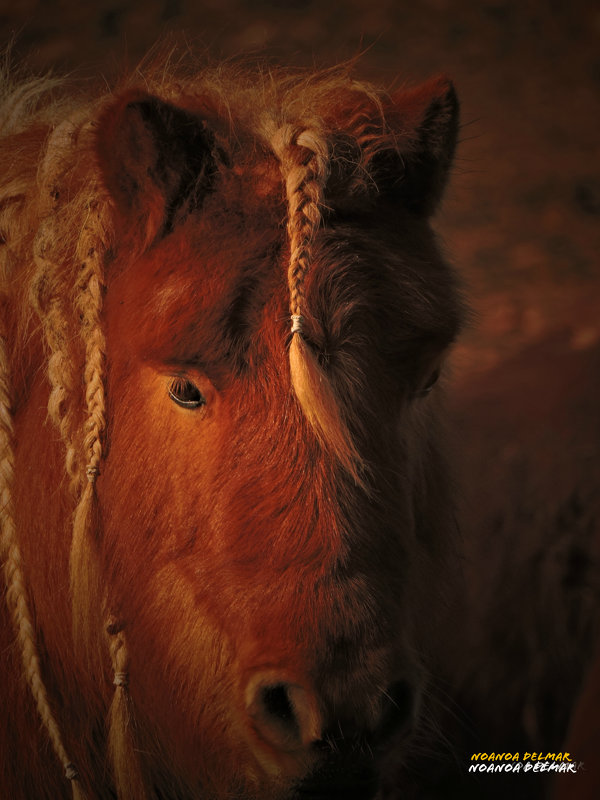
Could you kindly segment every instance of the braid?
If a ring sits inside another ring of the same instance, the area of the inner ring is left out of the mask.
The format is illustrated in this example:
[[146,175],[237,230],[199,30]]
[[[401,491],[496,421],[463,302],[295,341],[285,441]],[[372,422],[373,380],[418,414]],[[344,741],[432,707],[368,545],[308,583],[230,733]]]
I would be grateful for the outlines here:
[[282,165],[286,172],[286,191],[288,203],[288,233],[290,244],[290,262],[288,270],[288,281],[290,292],[290,310],[293,316],[301,316],[304,309],[304,281],[310,266],[312,240],[321,222],[321,210],[323,191],[328,174],[329,164],[329,156],[327,142],[314,131],[304,130],[298,133],[291,127],[283,130],[284,147],[282,151]]
[[306,342],[303,335],[303,327],[306,305],[304,284],[312,259],[312,245],[322,220],[321,210],[324,205],[324,191],[329,172],[329,148],[327,140],[315,127],[296,127],[285,125],[274,133],[271,139],[273,149],[279,160],[285,182],[288,211],[287,231],[290,244],[290,258],[288,270],[288,281],[292,322],[292,339],[290,347],[290,370],[292,386],[303,411],[321,443],[332,450],[340,462],[352,475],[356,481],[360,481],[357,469],[358,457],[346,425],[341,416],[339,404],[327,376],[319,365],[316,355]]
[[114,678],[115,691],[109,714],[109,732],[108,741],[109,751],[113,767],[118,800],[144,800],[148,795],[139,757],[139,751],[135,745],[135,737],[133,707],[128,689],[128,677],[129,661],[126,640],[122,625],[116,622],[113,617],[109,616],[106,629]]
[[82,800],[83,796],[77,780],[78,774],[67,753],[55,718],[50,707],[46,689],[42,679],[39,655],[34,625],[28,599],[22,565],[22,557],[17,538],[12,505],[11,490],[14,478],[14,453],[13,442],[14,434],[11,413],[9,367],[4,336],[0,335],[0,517],[1,527],[0,554],[3,562],[7,591],[7,602],[13,618],[20,646],[25,674],[40,717],[47,731],[54,750],[65,770],[65,775],[71,782],[74,800]]
[[66,120],[53,131],[48,140],[45,157],[39,169],[40,199],[38,212],[43,218],[34,242],[34,260],[37,268],[32,281],[30,295],[32,303],[42,321],[45,337],[50,353],[48,364],[48,376],[51,388],[48,404],[49,417],[58,428],[66,449],[65,462],[67,474],[71,480],[71,490],[75,495],[81,488],[81,472],[75,443],[77,430],[75,392],[77,381],[75,362],[70,345],[72,340],[70,323],[65,307],[65,287],[69,279],[60,280],[60,265],[70,263],[63,239],[57,232],[61,217],[71,212],[68,208],[60,208],[62,181],[72,159],[69,159],[77,130],[72,120]]
[[91,247],[82,266],[81,279],[82,291],[78,296],[76,305],[81,315],[81,334],[84,341],[86,350],[84,378],[86,388],[85,397],[88,416],[84,426],[84,452],[86,460],[86,471],[88,479],[98,474],[102,453],[102,441],[106,425],[105,418],[104,374],[106,343],[100,320],[102,307],[104,282],[102,266],[96,250]]
[[[69,351],[69,322],[64,311],[64,304],[57,293],[50,299],[43,297],[44,292],[49,290],[49,266],[40,256],[36,255],[38,270],[32,286],[32,298],[40,316],[43,321],[45,336],[50,352],[48,363],[48,376],[51,388],[48,403],[49,417],[57,426],[66,449],[65,464],[67,474],[71,480],[71,487],[74,494],[79,490],[80,475],[75,438],[76,422],[72,399],[76,383],[72,356]],[[45,305],[47,310],[42,311]]]
[[104,285],[104,232],[102,216],[98,212],[98,202],[93,200],[88,202],[87,218],[77,244],[76,257],[80,265],[75,306],[80,318],[80,332],[85,350],[84,373],[86,416],[83,426],[83,456],[85,460],[85,478],[81,476],[83,488],[74,516],[70,561],[70,572],[75,638],[79,644],[87,643],[89,650],[94,636],[98,637],[99,621],[98,611],[102,603],[98,558],[94,536],[97,518],[95,481],[100,469],[103,447],[103,439],[106,426],[104,380],[106,346],[101,321]]

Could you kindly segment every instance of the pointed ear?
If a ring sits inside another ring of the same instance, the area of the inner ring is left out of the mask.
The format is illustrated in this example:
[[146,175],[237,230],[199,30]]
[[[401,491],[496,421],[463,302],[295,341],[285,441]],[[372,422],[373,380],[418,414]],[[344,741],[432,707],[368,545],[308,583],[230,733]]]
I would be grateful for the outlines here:
[[137,92],[131,92],[119,97],[101,115],[97,123],[96,149],[101,175],[125,230],[137,232],[147,247],[159,234],[165,235],[189,212],[201,206],[204,198],[213,188],[217,171],[214,136],[199,116],[165,102],[154,96]]
[[431,80],[412,90],[400,90],[392,95],[392,108],[386,111],[386,118],[393,131],[396,144],[395,152],[383,150],[375,158],[375,180],[381,193],[391,195],[414,212],[427,216],[434,212],[442,196],[447,180],[455,149],[458,129],[459,113],[458,101],[453,85],[448,79],[442,77]]

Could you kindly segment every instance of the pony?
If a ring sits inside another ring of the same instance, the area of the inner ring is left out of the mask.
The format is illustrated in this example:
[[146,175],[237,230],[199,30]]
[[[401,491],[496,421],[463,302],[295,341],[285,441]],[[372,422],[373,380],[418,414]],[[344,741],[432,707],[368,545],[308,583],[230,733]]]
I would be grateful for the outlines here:
[[444,77],[391,92],[356,79],[347,67],[312,73],[233,66],[184,70],[159,63],[96,93],[54,78],[6,81],[0,118],[0,479],[1,551],[5,581],[0,619],[0,693],[2,700],[0,790],[13,800],[69,797],[172,800],[368,798],[396,792],[398,767],[427,732],[438,610],[444,600],[456,526],[444,438],[443,366],[465,316],[459,281],[442,256],[430,223],[446,184],[457,139],[458,105],[453,85]]

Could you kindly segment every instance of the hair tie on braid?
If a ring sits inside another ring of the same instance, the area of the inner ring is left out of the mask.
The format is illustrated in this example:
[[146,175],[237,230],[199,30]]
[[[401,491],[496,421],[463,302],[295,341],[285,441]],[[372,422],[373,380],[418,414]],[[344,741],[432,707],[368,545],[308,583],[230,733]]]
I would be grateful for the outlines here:
[[90,464],[86,468],[86,473],[87,479],[90,483],[94,483],[96,478],[99,474],[99,466]]
[[122,671],[120,672],[116,672],[114,676],[113,684],[118,687],[128,687],[128,673]]
[[302,315],[298,314],[291,314],[292,325],[291,330],[292,335],[297,333],[302,335],[303,325],[304,319]]

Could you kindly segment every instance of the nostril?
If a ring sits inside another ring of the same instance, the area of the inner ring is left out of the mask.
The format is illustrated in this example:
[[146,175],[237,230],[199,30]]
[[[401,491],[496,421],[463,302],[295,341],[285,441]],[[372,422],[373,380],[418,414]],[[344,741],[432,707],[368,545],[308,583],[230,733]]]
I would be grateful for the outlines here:
[[261,689],[260,695],[262,706],[267,717],[273,718],[287,726],[296,729],[298,727],[293,706],[285,683],[272,686],[266,686]]
[[276,673],[268,672],[253,676],[246,689],[246,707],[253,728],[259,736],[282,751],[291,752],[307,746],[320,737],[321,721],[315,698],[308,690],[298,684],[279,680]]
[[413,687],[408,681],[402,680],[390,686],[384,695],[382,713],[377,732],[379,742],[385,742],[398,733],[406,733],[412,725],[415,708],[415,693]]

